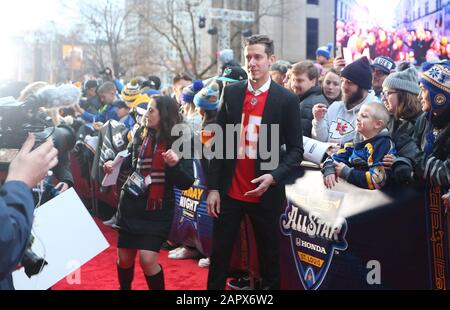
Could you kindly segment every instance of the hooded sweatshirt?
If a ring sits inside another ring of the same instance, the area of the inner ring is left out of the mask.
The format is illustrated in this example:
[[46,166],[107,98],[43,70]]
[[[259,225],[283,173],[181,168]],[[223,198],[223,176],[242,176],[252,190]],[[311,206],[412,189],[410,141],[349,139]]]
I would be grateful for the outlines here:
[[346,104],[342,101],[336,102],[330,106],[324,119],[318,122],[314,119],[312,122],[312,138],[323,142],[338,143],[342,145],[348,142],[353,141],[356,135],[356,121],[357,115],[364,104],[372,102],[380,102],[373,91],[370,91],[368,95],[360,104],[349,110],[347,109]]
[[390,177],[390,170],[386,170],[383,165],[382,161],[385,155],[397,155],[394,144],[387,129],[385,129],[376,136],[368,140],[357,143],[346,143],[342,149],[333,154],[325,161],[322,172],[326,176],[335,173],[334,162],[342,163],[346,164],[340,176],[349,182],[361,188],[374,190],[383,188]]

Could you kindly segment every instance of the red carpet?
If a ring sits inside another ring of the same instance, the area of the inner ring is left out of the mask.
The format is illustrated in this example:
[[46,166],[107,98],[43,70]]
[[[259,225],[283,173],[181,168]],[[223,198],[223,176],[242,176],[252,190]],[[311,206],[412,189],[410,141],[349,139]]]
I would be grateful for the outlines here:
[[[116,271],[117,250],[116,246],[117,235],[116,231],[109,227],[104,226],[101,222],[97,220],[97,224],[110,244],[110,247],[81,268],[81,284],[69,284],[65,278],[53,287],[54,290],[117,290],[119,287]],[[164,268],[166,288],[169,290],[205,290],[208,269],[198,267],[198,260],[188,259],[190,260],[172,260],[167,257],[167,251],[161,251],[160,255],[159,262]],[[147,285],[141,268],[137,259],[136,263],[135,274],[133,285],[133,290],[147,290]]]

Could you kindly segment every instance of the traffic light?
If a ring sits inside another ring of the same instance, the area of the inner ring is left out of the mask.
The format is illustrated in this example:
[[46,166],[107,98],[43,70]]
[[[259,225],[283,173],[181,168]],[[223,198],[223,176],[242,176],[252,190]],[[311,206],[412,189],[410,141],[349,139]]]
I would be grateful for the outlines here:
[[218,29],[217,27],[213,27],[208,30],[208,34],[212,35],[216,35],[218,33]]
[[200,17],[199,20],[199,28],[203,29],[204,28],[206,27],[206,17]]
[[243,36],[244,37],[246,38],[252,36],[253,34],[253,33],[252,29],[248,28],[246,29],[241,32]]

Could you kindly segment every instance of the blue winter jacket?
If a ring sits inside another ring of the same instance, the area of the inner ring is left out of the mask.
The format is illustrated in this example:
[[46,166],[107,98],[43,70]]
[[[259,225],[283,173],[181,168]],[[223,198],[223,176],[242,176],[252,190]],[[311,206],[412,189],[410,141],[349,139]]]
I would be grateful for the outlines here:
[[11,274],[15,269],[21,260],[26,248],[31,232],[33,218],[34,204],[33,198],[30,190],[24,182],[12,181],[3,185],[0,189],[0,290],[14,290]]

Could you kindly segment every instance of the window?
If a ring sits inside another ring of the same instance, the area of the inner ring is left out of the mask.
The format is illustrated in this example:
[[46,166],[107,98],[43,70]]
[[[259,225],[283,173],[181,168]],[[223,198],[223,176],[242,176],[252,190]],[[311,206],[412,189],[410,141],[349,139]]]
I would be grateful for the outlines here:
[[436,0],[436,10],[440,10],[442,5],[441,2],[441,0]]
[[316,18],[307,18],[307,58],[313,60],[316,58],[316,51],[318,47],[318,40],[319,34],[318,19]]
[[425,15],[428,15],[429,11],[429,1],[426,1],[425,4]]
[[319,5],[319,0],[307,0],[307,4],[315,5]]

